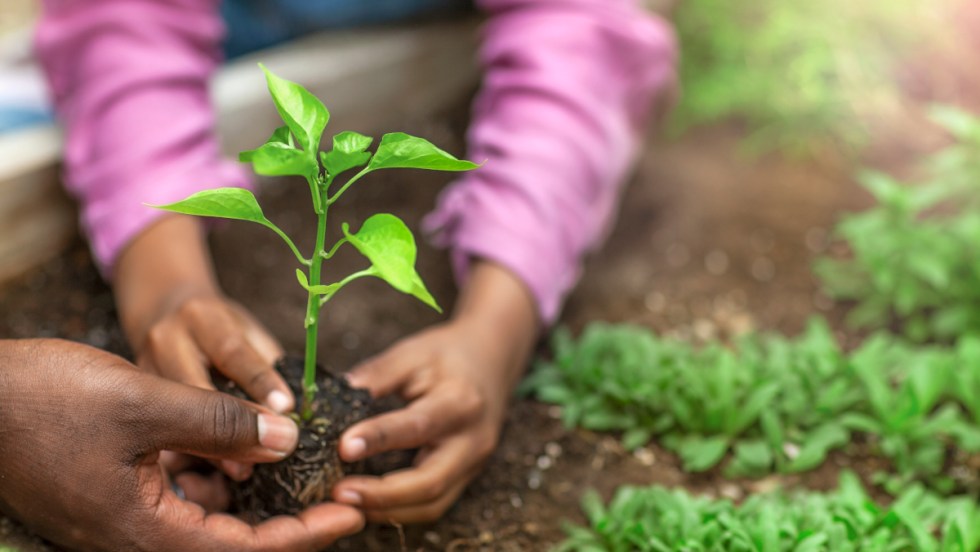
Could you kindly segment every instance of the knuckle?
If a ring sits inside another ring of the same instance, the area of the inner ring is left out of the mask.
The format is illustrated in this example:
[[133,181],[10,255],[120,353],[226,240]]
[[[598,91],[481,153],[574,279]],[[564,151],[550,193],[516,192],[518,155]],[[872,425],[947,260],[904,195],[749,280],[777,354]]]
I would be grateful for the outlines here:
[[486,407],[486,400],[483,394],[474,386],[470,384],[463,384],[458,387],[455,394],[457,403],[462,413],[467,416],[473,416],[482,413]]
[[245,442],[256,434],[253,417],[251,413],[234,399],[217,394],[211,394],[202,409],[202,414],[211,430],[215,450],[227,449],[231,443],[238,443]]
[[427,414],[415,412],[406,417],[406,435],[414,437],[420,437],[426,435],[432,426],[430,418]]
[[148,351],[154,352],[165,348],[171,334],[170,330],[166,324],[161,323],[151,327],[146,336],[144,348]]
[[205,317],[212,307],[211,302],[208,298],[200,297],[190,297],[180,305],[178,312],[180,316],[192,319],[199,319]]

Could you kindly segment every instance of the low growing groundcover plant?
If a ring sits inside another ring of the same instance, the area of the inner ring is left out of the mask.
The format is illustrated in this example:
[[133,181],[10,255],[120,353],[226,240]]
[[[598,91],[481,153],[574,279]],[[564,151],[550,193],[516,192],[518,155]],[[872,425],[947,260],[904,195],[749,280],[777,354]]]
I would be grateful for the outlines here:
[[588,527],[566,525],[567,539],[556,548],[558,552],[903,552],[972,552],[980,548],[980,509],[971,498],[942,498],[918,486],[907,487],[889,507],[878,506],[867,494],[854,474],[843,471],[838,489],[829,493],[779,491],[750,497],[740,504],[691,494],[683,489],[672,490],[661,487],[621,487],[607,506],[593,490],[583,496],[582,507],[588,519]]
[[731,347],[716,343],[699,348],[681,341],[657,337],[648,328],[592,323],[576,341],[563,329],[554,335],[552,360],[541,360],[523,386],[543,401],[560,405],[565,424],[600,431],[621,431],[626,448],[637,448],[654,438],[681,458],[685,471],[700,472],[721,465],[730,476],[759,476],[773,472],[792,473],[810,470],[822,464],[830,451],[847,447],[857,435],[892,462],[893,473],[878,476],[891,492],[913,479],[923,479],[941,491],[951,490],[955,484],[943,471],[951,445],[972,453],[980,449],[980,338],[964,338],[956,348],[910,346],[887,334],[876,335],[851,353],[841,350],[824,320],[814,318],[801,336],[792,340],[778,335],[753,335],[742,338]]
[[933,119],[950,133],[957,141],[928,158],[925,169],[928,175],[920,182],[909,183],[879,172],[867,172],[861,181],[876,199],[876,205],[865,211],[845,216],[836,227],[836,233],[850,251],[850,257],[843,259],[821,259],[815,267],[829,295],[837,299],[852,301],[856,304],[849,317],[850,323],[863,328],[884,328],[898,321],[903,335],[915,341],[947,341],[966,334],[980,334],[980,119],[959,109],[940,106],[932,110]]
[[[239,506],[261,518],[281,513],[293,513],[328,496],[331,485],[344,473],[336,452],[336,440],[346,427],[371,413],[370,398],[365,391],[350,389],[344,380],[317,371],[317,338],[321,310],[338,291],[358,279],[372,277],[381,278],[397,290],[413,296],[442,312],[415,270],[416,246],[412,232],[396,215],[384,213],[371,216],[355,231],[344,221],[334,243],[328,244],[328,212],[350,187],[370,173],[383,169],[406,168],[464,172],[478,167],[474,163],[458,159],[425,140],[402,133],[385,133],[373,154],[369,149],[374,139],[350,130],[333,135],[332,150],[319,151],[322,136],[330,116],[324,104],[302,86],[279,77],[261,65],[275,106],[285,125],[275,130],[265,145],[240,154],[240,161],[250,163],[260,176],[303,176],[309,186],[313,211],[318,220],[314,250],[304,255],[289,236],[265,216],[252,192],[237,188],[221,188],[199,192],[183,200],[160,208],[182,214],[248,221],[261,224],[281,237],[297,259],[296,278],[308,296],[305,320],[306,346],[301,371],[302,384],[287,375],[287,380],[302,399],[298,420],[302,430],[299,448],[292,457],[276,465],[257,465],[255,473],[239,496]],[[369,260],[369,267],[329,282],[322,265],[347,243]],[[282,361],[279,367],[285,372],[299,367]],[[343,181],[339,177],[353,173]]]

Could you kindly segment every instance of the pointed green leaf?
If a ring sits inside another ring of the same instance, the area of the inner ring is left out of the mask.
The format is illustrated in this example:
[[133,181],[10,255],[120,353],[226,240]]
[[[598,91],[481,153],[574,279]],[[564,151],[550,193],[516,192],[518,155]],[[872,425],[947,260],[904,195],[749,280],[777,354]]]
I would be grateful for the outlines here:
[[371,153],[364,151],[373,143],[373,138],[351,131],[346,131],[333,136],[333,149],[329,152],[321,152],[321,161],[330,176],[336,176],[349,169],[362,166],[371,158]]
[[305,176],[316,174],[318,167],[304,152],[291,147],[287,144],[278,142],[269,142],[254,150],[242,152],[238,158],[243,162],[251,162],[255,173],[266,176],[286,176],[290,175]]
[[460,160],[440,149],[426,140],[403,133],[390,133],[383,136],[378,148],[368,167],[370,170],[393,168],[412,168],[445,171],[466,171],[475,169],[480,166],[467,160]]
[[264,65],[259,64],[266,76],[268,87],[280,116],[299,141],[304,150],[308,152],[308,156],[315,159],[314,153],[319,147],[320,139],[329,119],[329,112],[320,100],[299,84],[280,78],[269,70]]
[[415,269],[415,264],[417,251],[414,236],[402,220],[392,214],[376,214],[369,218],[356,233],[352,234],[346,222],[341,229],[351,244],[371,261],[375,275],[384,280],[399,291],[412,295],[441,313],[441,309],[428,291]]
[[335,177],[343,172],[353,168],[362,166],[367,163],[371,156],[370,152],[344,153],[334,150],[328,152],[321,152],[320,155],[321,162],[329,175]]
[[353,131],[345,131],[337,134],[333,138],[333,149],[342,153],[356,153],[363,152],[373,143],[373,138]]
[[[284,144],[290,147],[294,147],[292,134],[287,126],[282,126],[275,130],[265,144]],[[255,150],[250,150],[248,151],[244,151],[239,154],[239,161],[244,162],[251,163]]]
[[265,225],[271,224],[265,217],[260,206],[251,192],[240,188],[220,188],[198,192],[181,201],[166,205],[153,205],[152,207],[172,212],[195,216],[212,217],[256,222]]

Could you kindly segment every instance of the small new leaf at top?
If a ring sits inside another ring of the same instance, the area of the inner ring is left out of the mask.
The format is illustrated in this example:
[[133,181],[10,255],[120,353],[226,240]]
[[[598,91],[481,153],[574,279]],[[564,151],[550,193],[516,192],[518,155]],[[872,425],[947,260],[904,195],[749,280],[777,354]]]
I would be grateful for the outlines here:
[[329,112],[320,100],[299,84],[280,78],[269,70],[264,65],[259,64],[265,74],[269,90],[278,112],[288,128],[297,139],[309,158],[315,160],[315,152],[319,149],[319,145],[322,134],[329,120]]
[[321,161],[329,176],[334,177],[347,170],[365,165],[371,157],[371,153],[366,151],[373,141],[373,138],[351,131],[346,131],[333,136],[333,149],[328,152],[320,152]]

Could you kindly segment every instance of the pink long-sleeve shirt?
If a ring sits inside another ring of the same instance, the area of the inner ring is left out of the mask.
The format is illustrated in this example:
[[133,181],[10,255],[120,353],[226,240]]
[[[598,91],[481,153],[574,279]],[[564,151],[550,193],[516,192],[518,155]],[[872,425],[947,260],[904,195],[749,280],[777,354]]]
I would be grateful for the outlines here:
[[[600,240],[614,212],[620,186],[632,166],[656,96],[673,86],[676,49],[671,27],[630,0],[477,0],[488,16],[480,56],[485,78],[476,102],[468,138],[470,159],[488,160],[483,168],[465,175],[446,190],[424,224],[437,243],[450,248],[458,278],[465,279],[470,260],[483,257],[507,267],[529,287],[545,324],[554,320],[577,278],[582,256]],[[108,275],[119,252],[161,213],[143,205],[173,202],[207,187],[248,186],[251,180],[244,167],[221,158],[215,131],[215,112],[209,101],[208,80],[219,65],[223,27],[218,10],[219,0],[47,0],[36,43],[66,134],[66,186],[80,201],[84,226],[99,264]]]

